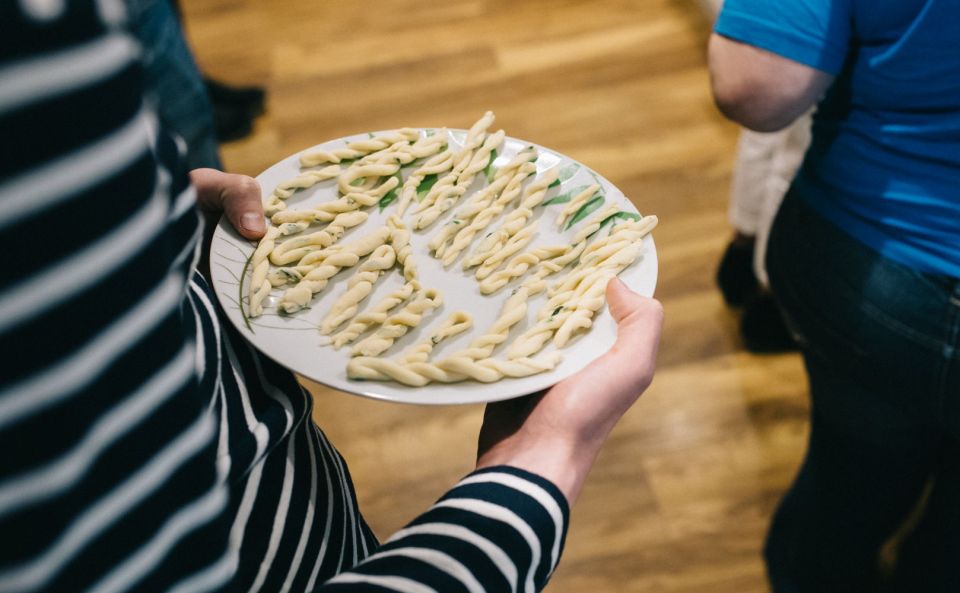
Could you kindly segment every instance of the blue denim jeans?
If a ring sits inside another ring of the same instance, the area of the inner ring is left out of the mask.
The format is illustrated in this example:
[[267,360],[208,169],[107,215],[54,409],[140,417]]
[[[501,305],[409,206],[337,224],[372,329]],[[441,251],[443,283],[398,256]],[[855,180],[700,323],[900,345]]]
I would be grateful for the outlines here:
[[211,105],[203,81],[169,0],[128,0],[131,16],[131,28],[142,44],[146,96],[154,103],[163,128],[167,132],[180,136],[186,143],[185,160],[189,169],[201,167],[222,168],[219,155]]
[[918,525],[902,544],[894,580],[896,590],[913,593],[960,591],[960,279],[927,275],[880,256],[815,212],[795,190],[790,190],[772,228],[767,261],[771,284],[788,324],[800,340],[809,377],[812,403],[811,430],[807,454],[795,481],[774,515],[765,551],[769,578],[775,593],[869,592],[877,590],[878,551],[920,502],[929,484],[933,486]]

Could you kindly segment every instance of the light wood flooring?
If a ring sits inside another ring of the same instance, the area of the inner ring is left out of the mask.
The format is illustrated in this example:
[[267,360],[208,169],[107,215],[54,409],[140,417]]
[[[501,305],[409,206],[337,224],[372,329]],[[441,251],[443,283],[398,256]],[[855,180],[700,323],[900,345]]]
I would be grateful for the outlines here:
[[[443,0],[384,0],[376,2],[297,0],[186,0],[189,34],[205,72],[228,82],[266,84],[270,106],[251,137],[224,147],[227,168],[253,175],[279,159],[318,142],[348,134],[404,126],[467,127],[489,108],[507,133],[559,150],[591,166],[622,189],[642,212],[657,213],[662,223],[655,233],[661,271],[657,294],[666,308],[666,321],[656,382],[618,426],[599,459],[574,513],[565,557],[548,590],[555,592],[749,593],[766,590],[760,553],[768,518],[801,459],[807,427],[806,381],[798,356],[753,356],[742,350],[734,315],[724,306],[713,282],[715,266],[729,233],[725,209],[737,129],[719,116],[710,99],[704,52],[709,25],[697,0]],[[471,468],[482,407],[418,407],[378,403],[313,385],[315,418],[349,460],[365,516],[382,539],[408,521]]]

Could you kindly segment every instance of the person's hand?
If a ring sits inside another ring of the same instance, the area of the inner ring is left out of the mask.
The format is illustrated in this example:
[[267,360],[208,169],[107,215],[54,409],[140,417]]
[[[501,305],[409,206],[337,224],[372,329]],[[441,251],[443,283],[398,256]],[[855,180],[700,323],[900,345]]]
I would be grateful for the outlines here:
[[234,227],[244,238],[255,240],[261,238],[266,230],[260,186],[256,180],[248,176],[228,173],[208,168],[202,168],[190,171],[190,179],[196,189],[198,206],[206,213],[217,215],[223,212]]
[[618,326],[617,341],[610,350],[578,373],[542,393],[487,405],[479,439],[477,468],[508,464],[546,477],[559,487],[571,503],[575,500],[599,450],[614,425],[652,382],[664,311],[659,302],[632,292],[616,277],[607,286],[606,296],[611,313]]

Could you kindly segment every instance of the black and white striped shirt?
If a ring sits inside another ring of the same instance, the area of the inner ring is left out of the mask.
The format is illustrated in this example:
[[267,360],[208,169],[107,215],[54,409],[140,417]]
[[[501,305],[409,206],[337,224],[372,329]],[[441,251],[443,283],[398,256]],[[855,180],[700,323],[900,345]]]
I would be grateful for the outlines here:
[[540,477],[504,466],[469,475],[420,516],[381,546],[361,516],[345,462],[310,419],[311,400],[288,372],[259,356],[225,323],[203,278],[194,271],[202,229],[176,143],[163,134],[143,97],[138,43],[126,32],[121,0],[0,0],[0,254],[4,268],[0,283],[0,592],[55,591],[354,591],[539,591],[560,559],[568,518],[566,501],[556,487]]

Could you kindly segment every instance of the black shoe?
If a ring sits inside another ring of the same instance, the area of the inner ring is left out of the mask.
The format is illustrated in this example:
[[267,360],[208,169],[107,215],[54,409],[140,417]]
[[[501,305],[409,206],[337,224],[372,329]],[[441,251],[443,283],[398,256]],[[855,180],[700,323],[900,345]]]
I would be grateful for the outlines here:
[[222,143],[241,139],[247,136],[252,132],[253,122],[253,117],[246,110],[228,106],[214,104],[213,114],[215,130],[218,141]]
[[741,320],[741,332],[746,350],[756,353],[774,353],[787,352],[799,350],[799,346],[788,329],[773,296],[768,293],[762,293],[751,301],[745,308]]
[[745,243],[731,242],[726,249],[717,270],[716,280],[725,301],[730,307],[741,307],[745,305],[759,293],[759,284],[753,270],[754,243],[750,241]]
[[227,106],[248,112],[252,118],[264,113],[265,97],[265,91],[263,87],[255,86],[231,86],[215,80],[204,77],[203,82],[211,102],[215,108],[219,106]]

